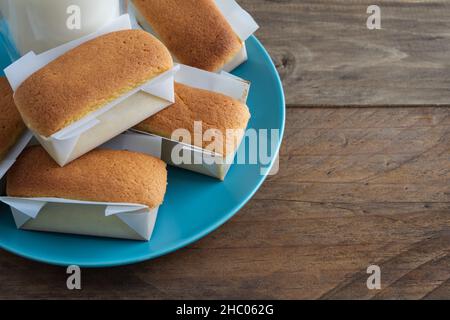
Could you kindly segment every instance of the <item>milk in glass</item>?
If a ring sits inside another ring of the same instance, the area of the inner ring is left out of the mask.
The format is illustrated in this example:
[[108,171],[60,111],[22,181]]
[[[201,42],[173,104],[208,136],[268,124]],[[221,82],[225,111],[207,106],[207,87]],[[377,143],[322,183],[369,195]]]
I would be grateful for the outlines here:
[[3,32],[8,32],[12,41],[18,52],[22,55],[30,51],[40,53],[60,45],[96,31],[107,24],[120,15],[121,7],[121,0],[0,0],[0,11],[7,24],[2,24]]

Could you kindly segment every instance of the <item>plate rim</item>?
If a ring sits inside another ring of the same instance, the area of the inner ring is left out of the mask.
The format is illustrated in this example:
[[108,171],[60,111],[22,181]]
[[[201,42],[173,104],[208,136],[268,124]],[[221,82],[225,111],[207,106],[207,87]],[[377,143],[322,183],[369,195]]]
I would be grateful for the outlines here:
[[[266,180],[270,171],[271,171],[279,154],[284,139],[286,120],[286,101],[285,94],[281,78],[270,55],[266,49],[256,36],[252,35],[251,37],[270,63],[270,68],[276,76],[278,91],[281,92],[282,117],[281,132],[278,143],[276,152],[264,176],[247,196],[237,205],[219,220],[215,223],[185,240],[167,248],[155,254],[150,253],[142,255],[137,255],[131,258],[126,258],[106,259],[100,262],[90,262],[76,265],[83,268],[112,268],[133,265],[152,260],[171,254],[201,240],[220,228],[234,217],[250,201]],[[0,248],[10,253],[28,260],[37,262],[49,265],[65,267],[75,264],[71,262],[64,259],[41,258],[27,254],[13,248],[6,247],[0,242]]]

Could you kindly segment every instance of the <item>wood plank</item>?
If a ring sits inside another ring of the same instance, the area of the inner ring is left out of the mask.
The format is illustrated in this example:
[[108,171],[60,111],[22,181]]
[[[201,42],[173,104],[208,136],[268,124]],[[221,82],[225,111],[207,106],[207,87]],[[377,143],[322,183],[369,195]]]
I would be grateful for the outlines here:
[[327,0],[276,1],[270,0],[240,0],[239,2],[254,15],[261,27],[257,35],[270,52],[283,79],[289,106],[352,106],[429,105],[448,105],[450,101],[450,32],[450,2],[446,0],[383,0],[375,2],[381,7],[382,19],[382,30],[367,30],[366,23],[368,6],[375,3],[370,0],[355,0],[349,1]]
[[[71,292],[65,289],[65,273],[63,269],[31,262],[0,251],[0,298],[142,298],[147,299],[182,298],[193,299],[286,298],[290,299],[313,298],[331,299],[338,298],[423,298],[428,299],[449,298],[450,216],[450,108],[390,108],[357,110],[349,108],[320,110],[299,108],[289,110],[285,144],[282,149],[280,173],[270,178],[253,200],[233,219],[218,231],[190,247],[160,259],[122,268],[83,271],[83,291]],[[382,273],[382,291],[369,291],[366,286],[366,268],[372,264],[380,265]]]

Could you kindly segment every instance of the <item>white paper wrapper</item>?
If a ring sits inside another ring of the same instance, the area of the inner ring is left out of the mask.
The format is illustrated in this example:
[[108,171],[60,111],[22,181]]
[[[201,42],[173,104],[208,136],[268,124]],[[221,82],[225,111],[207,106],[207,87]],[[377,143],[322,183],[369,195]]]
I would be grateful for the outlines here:
[[[236,34],[243,42],[243,47],[239,53],[220,70],[222,71],[230,72],[243,63],[247,61],[248,57],[245,41],[260,28],[258,25],[249,13],[244,10],[235,0],[215,0],[216,3],[221,12]],[[131,0],[129,6],[129,10],[136,18],[142,28],[156,35],[152,28],[145,19],[135,7]]]
[[[174,90],[173,85],[174,75],[177,69],[173,68],[119,98],[93,113],[47,138],[34,132],[37,139],[55,160],[59,165],[63,166],[102,144],[137,124],[141,121],[162,110],[174,102]],[[5,73],[14,91],[32,74],[68,51],[90,40],[111,32],[132,29],[129,15],[122,15],[111,24],[95,33],[53,49],[37,56],[32,51],[5,69]]]
[[[204,150],[195,146],[189,145],[173,140],[143,132],[132,130],[119,136],[123,148],[125,149],[129,145],[134,148],[137,142],[141,151],[146,152],[150,150],[157,150],[160,152],[153,152],[154,157],[159,157],[166,162],[171,165],[192,171],[219,179],[224,180],[234,160],[236,153],[232,154],[227,157]],[[234,98],[246,104],[250,88],[249,82],[224,72],[220,74],[212,73],[183,65],[180,65],[180,68],[175,77],[175,81],[191,87],[210,91],[226,95]],[[180,156],[192,159],[192,162],[188,164],[178,164],[173,161],[173,151],[181,149]]]
[[147,207],[137,204],[92,202],[78,201],[67,199],[45,198],[21,198],[1,197],[0,200],[10,206],[16,225],[18,229],[85,235],[126,239],[148,241],[150,240],[157,218],[158,208],[151,210]]
[[26,131],[17,142],[14,147],[10,150],[6,156],[0,163],[0,195],[4,194],[5,188],[5,177],[7,172],[13,165],[18,157],[30,142],[32,138],[32,134],[30,131]]
[[[150,241],[156,222],[159,208],[151,209],[141,204],[96,202],[54,198],[26,198],[0,197],[0,201],[10,206],[16,225],[18,229],[74,234],[145,241]],[[153,149],[144,149],[139,140],[126,141],[126,148],[120,136],[101,147],[118,150],[126,149],[132,151],[141,152],[158,157],[158,143],[155,143]]]

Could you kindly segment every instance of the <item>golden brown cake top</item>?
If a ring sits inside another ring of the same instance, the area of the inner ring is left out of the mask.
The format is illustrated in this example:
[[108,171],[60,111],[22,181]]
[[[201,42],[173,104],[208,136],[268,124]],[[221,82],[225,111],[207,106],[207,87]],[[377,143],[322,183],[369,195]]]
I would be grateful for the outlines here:
[[107,34],[87,42],[61,56],[25,80],[15,93],[15,102],[26,124],[33,130],[41,135],[48,137],[89,114],[99,109],[122,95],[143,84],[147,81],[168,70],[174,65],[169,52],[161,42],[148,33],[140,30],[127,30]]
[[7,179],[7,195],[13,197],[50,197],[86,201],[141,204],[146,205],[150,208],[155,208],[162,204],[166,190],[167,182],[167,175],[166,164],[160,160],[144,154],[126,151],[103,150],[98,149],[91,152],[62,168],[56,164],[42,147],[32,147],[25,150],[8,174]]
[[[222,153],[217,150],[212,150],[214,146],[206,137],[201,144],[194,141],[191,142],[198,147],[217,152],[223,155],[228,155],[234,153],[240,141],[241,136],[239,130],[244,131],[248,124],[250,117],[250,113],[247,106],[243,103],[226,95],[199,89],[176,83],[175,88],[176,103],[144,121],[135,128],[138,130],[159,135],[170,139],[174,131],[178,129],[184,129],[189,131],[193,140],[195,129],[195,121],[202,121],[202,130],[201,134],[205,134],[209,130],[213,130],[218,133],[219,141],[223,148]],[[237,135],[231,135],[227,139],[227,130],[237,130]]]
[[13,147],[22,134],[25,132],[26,128],[14,103],[13,96],[13,92],[6,78],[4,77],[0,77],[0,161],[4,158],[11,147]]
[[218,71],[235,56],[242,48],[243,44],[221,12],[213,0],[133,0],[134,5],[163,42],[181,63],[209,71]]

